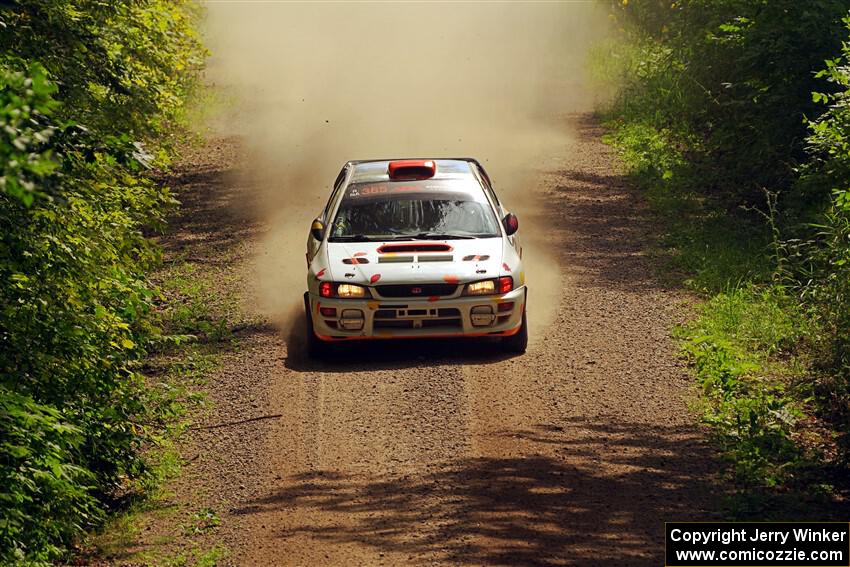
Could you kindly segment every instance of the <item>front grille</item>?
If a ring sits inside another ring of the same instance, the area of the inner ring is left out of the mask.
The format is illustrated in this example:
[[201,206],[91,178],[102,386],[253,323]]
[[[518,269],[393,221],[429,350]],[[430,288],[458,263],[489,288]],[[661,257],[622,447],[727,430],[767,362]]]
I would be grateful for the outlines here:
[[442,320],[438,319],[428,320],[427,319],[422,321],[423,328],[462,328],[462,321],[459,319],[448,319]]
[[457,284],[427,284],[411,285],[407,284],[383,285],[376,286],[376,289],[380,296],[393,298],[406,297],[419,297],[448,296],[454,294],[458,288]]
[[462,328],[462,322],[460,310],[456,308],[403,309],[399,310],[382,308],[376,310],[373,322],[374,329],[419,329],[423,328],[432,329],[438,328],[451,329],[457,329]]
[[[373,328],[378,329],[413,329],[417,328],[414,323],[414,320],[404,319],[376,319],[373,324]],[[425,319],[421,320],[421,328],[426,328],[431,329],[438,328],[455,329],[462,328],[462,321],[459,319]]]
[[393,328],[412,329],[414,324],[412,320],[378,320],[376,319],[373,324],[373,327],[377,329],[384,328]]

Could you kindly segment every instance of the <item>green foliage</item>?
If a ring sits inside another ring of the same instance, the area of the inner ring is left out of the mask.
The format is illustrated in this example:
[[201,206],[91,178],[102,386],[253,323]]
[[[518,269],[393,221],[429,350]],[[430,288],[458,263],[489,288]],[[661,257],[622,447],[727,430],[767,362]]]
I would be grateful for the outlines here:
[[208,533],[213,531],[220,526],[221,520],[217,513],[212,508],[203,508],[192,514],[190,524],[184,526],[184,532],[188,535],[195,535]]
[[684,281],[709,299],[696,320],[680,332],[686,349],[706,390],[706,419],[712,423],[743,480],[752,485],[783,484],[817,452],[812,442],[799,443],[801,423],[819,423],[814,429],[835,431],[843,444],[844,467],[850,460],[850,104],[850,58],[848,4],[841,0],[686,0],[682,1],[622,0],[610,3],[623,33],[596,54],[597,77],[618,83],[619,91],[607,110],[608,140],[621,154],[638,186],[644,189],[667,230],[663,251]]
[[642,53],[626,72],[626,86],[618,103],[620,111],[648,122],[661,132],[666,130],[673,143],[681,144],[694,173],[694,189],[727,205],[760,204],[762,188],[791,190],[796,165],[805,160],[805,117],[817,116],[820,111],[810,95],[819,82],[812,72],[841,48],[841,18],[847,14],[847,4],[840,0],[819,0],[801,3],[794,0],[693,0],[664,4],[648,0],[640,0],[618,5],[616,12],[630,34],[630,45]]
[[160,257],[143,231],[162,226],[164,210],[174,202],[166,191],[144,176],[152,160],[142,143],[157,147],[160,130],[177,117],[203,56],[190,24],[194,8],[189,3],[152,0],[106,3],[90,1],[18,1],[0,10],[0,174],[0,432],[0,563],[55,559],[75,536],[100,520],[109,494],[145,470],[138,449],[152,440],[150,427],[174,411],[137,371],[139,359],[159,332],[149,321],[156,294],[146,281],[146,273]]
[[770,262],[764,253],[769,241],[768,232],[751,218],[730,216],[722,210],[707,206],[705,198],[692,189],[693,175],[683,154],[671,141],[668,135],[639,120],[631,121],[621,115],[606,122],[610,131],[605,140],[616,148],[629,169],[630,177],[637,186],[643,190],[666,230],[662,243],[673,273],[678,273],[685,284],[700,292],[714,293],[726,290],[730,282],[768,280],[772,270]]
[[0,121],[4,126],[0,138],[0,166],[2,173],[0,177],[0,189],[6,194],[20,200],[27,206],[32,204],[37,190],[58,166],[46,142],[53,136],[55,129],[48,121],[48,117],[57,105],[52,96],[57,88],[47,80],[45,71],[40,64],[32,64],[26,72],[4,69],[0,76],[0,89],[4,93],[3,106],[0,110]]
[[773,486],[784,482],[795,468],[805,463],[804,453],[792,440],[795,422],[802,416],[799,402],[786,392],[785,382],[769,375],[778,369],[770,361],[777,355],[786,355],[803,333],[782,289],[776,287],[763,290],[751,287],[731,289],[715,296],[701,307],[701,316],[677,332],[683,339],[684,350],[692,361],[706,397],[704,420],[713,426],[715,435],[735,468],[737,480],[747,484]]
[[[824,414],[837,424],[845,459],[850,461],[850,105],[850,69],[846,62],[850,57],[850,43],[844,42],[842,58],[826,60],[826,68],[816,75],[832,84],[833,95],[814,93],[813,99],[829,104],[828,109],[818,120],[810,122],[809,149],[813,159],[803,170],[800,185],[804,187],[822,187],[831,189],[831,198],[822,215],[811,227],[813,233],[801,247],[800,267],[803,296],[810,308],[817,333],[813,342],[816,346],[816,358],[820,373],[816,386]],[[850,29],[850,16],[843,21]]]
[[[0,544],[4,564],[26,560],[42,560],[61,552],[60,545],[67,542],[67,526],[83,526],[99,518],[100,512],[89,492],[95,479],[90,471],[75,464],[76,456],[84,440],[81,430],[65,422],[62,413],[53,408],[36,403],[33,399],[19,394],[0,384],[0,430],[4,431],[0,445],[0,478],[2,510],[0,514]],[[39,530],[33,530],[33,524],[41,526]]]
[[17,0],[0,11],[4,29],[0,37],[0,53],[12,53],[41,63],[59,86],[58,98],[64,102],[60,116],[83,124],[97,132],[140,142],[160,135],[182,110],[204,56],[194,24],[199,9],[191,0],[33,0]]

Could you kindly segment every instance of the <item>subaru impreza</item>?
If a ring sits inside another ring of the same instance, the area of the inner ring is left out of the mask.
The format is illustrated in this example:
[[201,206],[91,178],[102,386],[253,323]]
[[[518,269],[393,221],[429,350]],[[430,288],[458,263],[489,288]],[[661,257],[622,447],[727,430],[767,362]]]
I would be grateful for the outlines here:
[[517,217],[506,210],[499,200],[482,165],[472,158],[349,161],[340,171],[324,209],[313,222],[307,239],[307,291],[304,295],[309,355],[324,356],[333,343],[349,341],[459,337],[497,337],[505,352],[524,353],[528,340],[526,308],[527,292]]

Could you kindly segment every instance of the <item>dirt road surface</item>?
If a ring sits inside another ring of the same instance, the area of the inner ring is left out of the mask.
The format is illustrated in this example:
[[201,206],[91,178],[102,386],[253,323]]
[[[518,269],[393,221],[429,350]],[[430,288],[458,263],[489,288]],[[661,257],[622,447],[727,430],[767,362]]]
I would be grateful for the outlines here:
[[299,333],[278,329],[251,310],[253,247],[268,228],[239,213],[252,192],[234,182],[239,141],[219,139],[176,170],[175,184],[185,208],[165,246],[180,250],[200,265],[219,266],[225,280],[245,298],[246,321],[234,330],[239,340],[209,384],[214,408],[192,435],[186,453],[190,461],[173,489],[175,503],[193,510],[204,504],[218,511],[223,524],[210,538],[226,544],[233,565],[661,565],[664,521],[715,519],[719,507],[715,459],[686,403],[695,395],[668,332],[683,315],[684,296],[659,284],[646,250],[654,235],[642,200],[625,182],[591,117],[581,114],[563,119],[576,133],[573,148],[552,171],[543,172],[535,196],[544,212],[521,222],[546,224],[549,251],[561,270],[560,301],[530,307],[529,318],[546,309],[552,324],[538,334],[527,354],[508,359],[492,345],[458,341],[377,343],[342,351],[336,362],[318,363],[304,358]]

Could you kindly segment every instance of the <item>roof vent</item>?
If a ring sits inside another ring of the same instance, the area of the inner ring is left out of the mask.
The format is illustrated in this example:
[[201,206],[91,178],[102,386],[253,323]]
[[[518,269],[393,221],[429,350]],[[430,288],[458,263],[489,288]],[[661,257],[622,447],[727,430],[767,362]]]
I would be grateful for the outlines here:
[[400,160],[390,162],[388,166],[388,175],[391,180],[416,180],[432,178],[436,172],[436,163],[432,160]]

